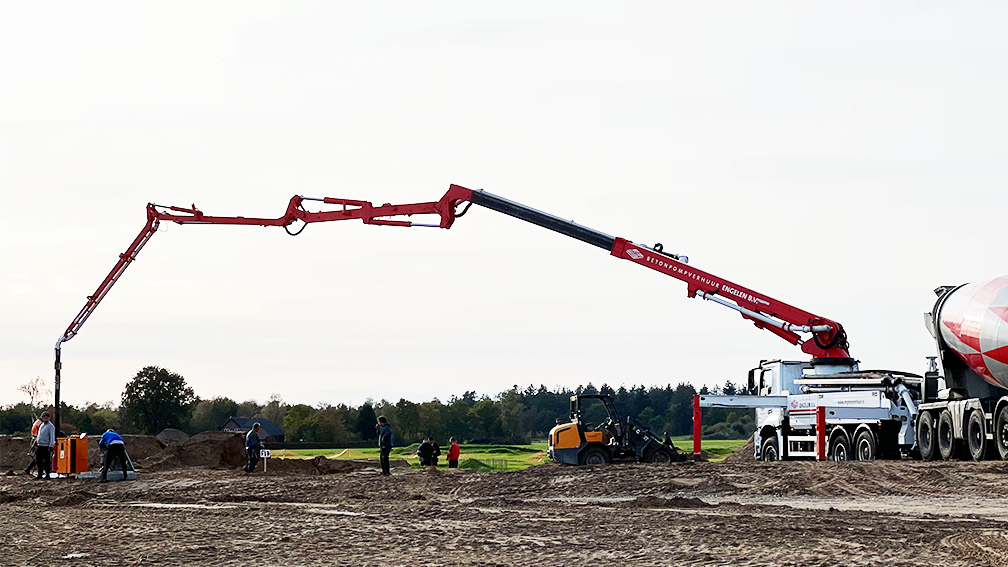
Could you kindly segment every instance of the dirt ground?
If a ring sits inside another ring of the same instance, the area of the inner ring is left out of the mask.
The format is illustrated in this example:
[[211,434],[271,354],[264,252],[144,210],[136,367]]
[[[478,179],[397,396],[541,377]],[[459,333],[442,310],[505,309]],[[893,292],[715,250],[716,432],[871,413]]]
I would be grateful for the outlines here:
[[137,461],[138,481],[101,484],[91,479],[36,480],[20,471],[0,478],[0,563],[6,565],[272,565],[604,565],[927,565],[1008,566],[1008,464],[1001,462],[761,463],[739,458],[720,463],[570,467],[549,464],[509,473],[418,470],[400,464],[384,479],[370,462],[269,460],[267,471],[247,475],[225,458],[227,440],[218,440],[218,456],[205,439],[198,452],[207,464],[197,464],[185,446],[171,446]]

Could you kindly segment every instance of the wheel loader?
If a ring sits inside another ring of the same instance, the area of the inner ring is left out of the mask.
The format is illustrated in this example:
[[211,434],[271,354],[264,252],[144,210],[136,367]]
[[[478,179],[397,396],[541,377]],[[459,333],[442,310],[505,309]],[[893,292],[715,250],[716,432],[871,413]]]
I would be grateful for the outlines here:
[[[551,461],[564,464],[585,465],[600,465],[619,461],[628,462],[668,463],[688,460],[688,455],[679,451],[667,436],[662,440],[647,427],[631,416],[621,418],[610,395],[576,395],[570,397],[570,422],[557,424],[549,433],[548,444],[548,455]],[[603,404],[609,416],[605,421],[595,426],[582,422],[582,409],[584,401],[597,400]]]

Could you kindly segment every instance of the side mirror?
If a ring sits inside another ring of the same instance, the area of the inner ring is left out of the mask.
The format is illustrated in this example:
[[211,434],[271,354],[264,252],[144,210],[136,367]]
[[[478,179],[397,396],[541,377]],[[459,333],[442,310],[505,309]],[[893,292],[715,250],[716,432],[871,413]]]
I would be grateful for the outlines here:
[[748,393],[752,393],[756,392],[755,373],[756,369],[751,369],[748,374]]

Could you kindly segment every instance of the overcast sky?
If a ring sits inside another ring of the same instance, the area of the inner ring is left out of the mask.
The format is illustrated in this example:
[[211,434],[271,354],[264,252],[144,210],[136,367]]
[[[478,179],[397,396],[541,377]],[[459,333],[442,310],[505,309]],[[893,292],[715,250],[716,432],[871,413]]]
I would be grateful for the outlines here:
[[[0,4],[0,405],[24,401],[16,387],[39,375],[53,386],[53,345],[145,224],[145,204],[196,206],[209,215],[280,217],[294,194],[404,203],[438,200],[452,183],[493,193],[604,232],[690,256],[690,264],[844,325],[861,366],[923,373],[935,347],[922,322],[937,287],[1004,275],[1008,166],[1008,15],[1004,3],[467,2]],[[313,224],[295,238],[278,228],[164,224],[73,340],[63,344],[63,400],[72,403],[119,401],[124,385],[142,367],[154,364],[182,374],[199,396],[265,401],[274,393],[291,403],[359,403],[371,399],[447,400],[468,390],[490,395],[518,386],[738,384],[761,358],[805,359],[799,348],[754,327],[731,310],[687,296],[685,284],[569,238],[475,206],[451,230],[363,226],[359,221]]]

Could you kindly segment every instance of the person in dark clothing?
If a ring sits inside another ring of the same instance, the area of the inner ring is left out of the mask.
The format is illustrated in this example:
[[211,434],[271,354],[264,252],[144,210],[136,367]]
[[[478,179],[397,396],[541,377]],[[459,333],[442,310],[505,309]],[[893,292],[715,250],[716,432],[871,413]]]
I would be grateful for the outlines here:
[[389,425],[385,416],[379,416],[376,428],[379,430],[378,435],[378,442],[380,450],[381,476],[390,476],[390,468],[389,455],[392,448],[392,438],[393,434],[391,426]]
[[432,446],[433,449],[431,461],[431,466],[436,468],[438,460],[438,458],[441,454],[440,446],[436,442],[433,437],[429,437],[428,441]]
[[416,453],[418,455],[420,462],[420,466],[424,467],[427,466],[431,466],[434,456],[434,449],[430,439],[428,439],[423,441],[419,447]]
[[246,434],[246,449],[248,460],[247,464],[244,469],[246,473],[250,473],[254,471],[260,458],[261,442],[259,435],[260,427],[260,423],[254,423],[252,429]]
[[112,429],[108,429],[102,436],[99,442],[99,446],[105,454],[101,471],[100,482],[104,483],[108,482],[107,477],[108,470],[115,459],[119,460],[123,474],[123,480],[127,480],[127,459],[124,442],[123,438]]

